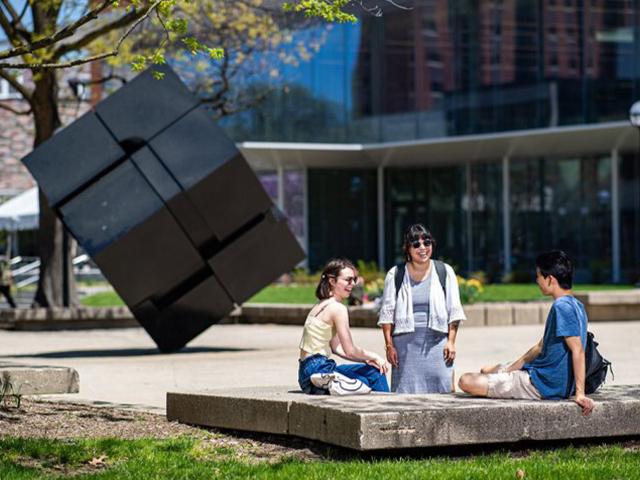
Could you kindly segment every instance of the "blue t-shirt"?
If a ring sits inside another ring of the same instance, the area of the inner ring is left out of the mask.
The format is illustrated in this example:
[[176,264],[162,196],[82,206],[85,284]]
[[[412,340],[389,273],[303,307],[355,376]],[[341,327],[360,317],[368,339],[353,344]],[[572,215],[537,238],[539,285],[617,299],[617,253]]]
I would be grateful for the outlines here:
[[572,296],[562,296],[553,303],[545,325],[542,349],[538,357],[531,362],[524,365],[523,369],[528,371],[532,382],[544,399],[566,399],[575,393],[575,384],[571,352],[565,342],[564,337],[576,336],[580,338],[584,349],[586,345],[587,325],[587,316],[583,304]]

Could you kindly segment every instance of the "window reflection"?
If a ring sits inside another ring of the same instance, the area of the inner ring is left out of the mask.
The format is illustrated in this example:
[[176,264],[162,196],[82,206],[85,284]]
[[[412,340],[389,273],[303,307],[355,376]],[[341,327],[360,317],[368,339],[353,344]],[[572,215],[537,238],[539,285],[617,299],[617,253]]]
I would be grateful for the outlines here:
[[381,18],[362,13],[359,23],[344,25],[316,25],[293,34],[297,41],[322,37],[321,48],[307,61],[281,66],[282,78],[257,77],[255,82],[271,83],[271,92],[265,100],[250,110],[223,121],[236,140],[347,142],[380,142],[609,121],[624,119],[637,87],[638,55],[640,41],[634,33],[635,4],[624,2],[565,2],[509,0],[472,2],[435,0],[417,0],[410,11],[388,7]]

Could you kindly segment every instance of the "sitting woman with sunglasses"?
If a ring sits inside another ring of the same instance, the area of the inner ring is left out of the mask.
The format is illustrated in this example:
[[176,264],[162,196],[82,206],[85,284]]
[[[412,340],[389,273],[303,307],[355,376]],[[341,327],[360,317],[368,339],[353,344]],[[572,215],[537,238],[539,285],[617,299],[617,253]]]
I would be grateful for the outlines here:
[[[388,364],[380,355],[365,350],[354,344],[349,326],[348,309],[342,302],[348,298],[358,279],[357,271],[351,262],[345,259],[331,259],[324,268],[316,292],[319,302],[312,308],[306,319],[300,344],[299,368],[298,379],[302,392],[310,394],[335,394],[339,395],[368,393],[372,391],[388,392],[389,388],[385,375],[388,369]],[[361,363],[338,365],[329,357],[333,353],[347,360]]]
[[382,325],[387,359],[392,364],[392,380],[391,391],[399,393],[445,393],[453,391],[453,365],[456,355],[455,343],[459,322],[466,319],[461,304],[456,275],[448,264],[432,259],[434,240],[429,231],[421,223],[409,227],[405,232],[403,249],[405,262],[391,268],[386,276],[378,325]]

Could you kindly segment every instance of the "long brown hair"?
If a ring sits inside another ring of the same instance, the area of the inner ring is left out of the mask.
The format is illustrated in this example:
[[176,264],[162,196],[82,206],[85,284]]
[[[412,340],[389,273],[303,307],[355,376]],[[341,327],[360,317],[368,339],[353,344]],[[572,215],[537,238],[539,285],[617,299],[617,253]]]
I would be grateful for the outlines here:
[[331,285],[328,280],[331,278],[337,278],[342,270],[346,268],[353,270],[355,276],[357,277],[358,273],[356,268],[350,260],[343,258],[334,258],[329,260],[322,270],[321,277],[315,292],[316,297],[320,300],[324,300],[331,297]]

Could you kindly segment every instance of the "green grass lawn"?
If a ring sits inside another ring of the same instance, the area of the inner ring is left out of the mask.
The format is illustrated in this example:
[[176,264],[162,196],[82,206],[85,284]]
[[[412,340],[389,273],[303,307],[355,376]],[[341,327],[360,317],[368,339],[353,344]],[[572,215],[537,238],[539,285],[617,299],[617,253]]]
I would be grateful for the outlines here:
[[[255,303],[315,303],[315,286],[309,285],[270,285],[248,301]],[[542,300],[546,297],[542,296],[536,284],[493,284],[484,286],[484,291],[479,297],[477,301],[482,302],[522,301]],[[82,301],[82,305],[95,307],[108,306],[120,306],[125,305],[115,292],[110,291],[95,294],[85,297]],[[601,285],[583,284],[575,286],[574,291],[601,290],[619,290],[634,288],[627,285]]]
[[[546,298],[541,294],[537,285],[533,283],[531,284],[492,284],[484,286],[484,291],[479,297],[478,301],[488,302],[519,301],[544,300]],[[634,288],[629,285],[584,284],[579,284],[574,286],[574,292],[587,291],[614,290],[621,290]]]
[[603,480],[639,478],[640,451],[636,445],[625,448],[621,445],[559,448],[551,450],[520,451],[516,455],[505,451],[458,458],[440,456],[423,459],[398,458],[373,460],[355,457],[338,461],[329,459],[305,461],[289,458],[271,463],[263,459],[248,458],[231,446],[215,446],[203,440],[183,437],[169,440],[61,440],[8,438],[0,439],[0,479],[52,479],[56,478],[93,479],[230,479],[357,479],[380,478],[386,480],[420,478],[451,480],[458,479],[511,479],[520,478],[540,480],[566,478]]

